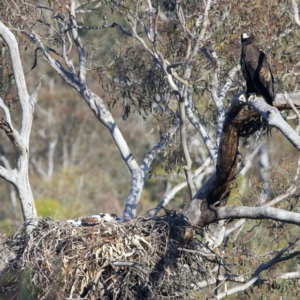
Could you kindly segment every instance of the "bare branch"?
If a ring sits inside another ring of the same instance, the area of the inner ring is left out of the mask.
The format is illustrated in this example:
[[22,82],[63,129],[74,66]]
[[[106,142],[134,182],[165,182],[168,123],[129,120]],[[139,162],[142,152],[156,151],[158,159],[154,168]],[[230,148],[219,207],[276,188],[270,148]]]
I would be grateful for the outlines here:
[[32,157],[31,162],[35,169],[41,176],[44,180],[45,179],[47,178],[47,174],[45,170],[42,167],[39,160],[38,162],[34,157],[33,159]]
[[113,27],[117,27],[122,33],[130,37],[134,37],[135,36],[131,33],[127,31],[119,24],[115,22],[113,22],[111,26],[113,29]]
[[[162,198],[162,199],[157,205],[155,209],[150,211],[149,216],[149,217],[153,217],[157,215],[161,208],[162,207],[166,206],[174,197],[176,194],[177,193],[185,187],[187,186],[187,181],[184,181],[176,186]],[[202,166],[201,166],[196,170],[192,176],[193,176],[193,179],[197,177],[203,172],[207,169],[211,162],[211,158],[209,157],[208,157]]]
[[75,10],[76,8],[76,1],[72,0],[71,4],[70,19],[70,23],[73,28],[72,29],[72,33],[74,42],[77,48],[78,53],[79,65],[79,73],[78,78],[79,76],[79,81],[81,85],[86,84],[86,60],[85,51],[80,38],[78,34],[78,32],[76,28],[77,26]]
[[[295,194],[299,187],[299,186],[294,184],[289,187],[289,189],[283,194],[278,196],[272,200],[268,202],[263,204],[262,207],[270,207],[281,202],[289,197],[293,196]],[[245,219],[241,219],[226,229],[225,235],[228,235],[235,230],[244,224],[247,220]]]
[[[10,52],[11,61],[13,70],[14,72],[17,90],[18,91],[18,95],[22,109],[25,109],[25,114],[26,112],[26,106],[28,103],[29,95],[27,91],[27,88],[23,70],[22,65],[20,58],[17,40],[10,30],[0,21],[0,34],[3,38],[7,44]],[[21,136],[22,134],[22,129],[21,131]]]
[[295,131],[299,136],[300,126],[300,115],[298,111],[293,103],[288,96],[286,92],[284,95],[284,97],[287,102],[291,107],[295,113],[298,118],[298,123],[296,128]]
[[17,183],[15,182],[16,178],[15,174],[15,170],[9,170],[1,166],[0,167],[0,177],[4,179],[13,184]]
[[258,136],[254,139],[252,144],[250,144],[249,148],[243,160],[239,165],[237,171],[237,173],[241,173],[242,176],[246,176],[245,175],[250,167],[254,158],[258,153],[261,146],[264,140],[265,135],[263,131],[264,130],[261,130]]
[[179,125],[178,119],[175,119],[174,125],[170,127],[170,128],[163,136],[155,146],[150,150],[148,152],[145,156],[140,166],[140,168],[143,172],[143,181],[145,182],[147,178],[147,176],[148,170],[154,158],[160,153],[163,148],[171,139],[176,133],[178,129]]
[[215,65],[214,69],[214,81],[211,92],[213,100],[217,109],[217,113],[218,115],[216,141],[217,147],[219,144],[222,132],[223,125],[225,117],[225,108],[224,101],[223,103],[224,98],[218,97],[219,80],[220,66],[221,68],[220,62],[215,50],[213,50],[211,54],[213,61]]
[[232,85],[234,76],[236,73],[236,72],[240,70],[240,65],[236,66],[235,66],[229,71],[228,75],[227,80],[222,89],[219,96],[220,100],[224,101],[225,98],[228,91]]
[[53,67],[66,83],[73,87],[76,91],[80,93],[79,80],[76,74],[68,72],[61,64],[59,61],[52,58],[47,50],[47,49],[43,44],[40,39],[39,36],[32,31],[31,33],[24,31],[23,31],[41,51],[44,59]]
[[298,160],[296,172],[294,179],[295,184],[298,180],[300,172],[300,155]]
[[[193,126],[197,129],[200,134],[207,149],[213,159],[214,163],[216,164],[217,157],[218,153],[218,149],[217,148],[213,143],[205,127],[200,120],[196,117],[191,108],[190,103],[191,102],[187,100],[190,94],[187,90],[187,96],[185,102],[185,111],[186,115]],[[163,63],[165,72],[166,72],[167,78],[170,85],[173,90],[175,95],[176,95],[179,102],[181,101],[181,94],[178,87],[175,83],[172,77],[172,76],[182,83],[186,86],[188,86],[188,84],[187,80],[182,80],[184,79],[179,78],[175,72],[172,72],[172,75],[168,72],[166,64],[166,62],[163,57],[161,53],[158,52],[159,55]]]
[[263,187],[260,195],[259,204],[261,204],[265,203],[270,193],[270,187],[268,182],[269,172],[269,154],[265,144],[264,142],[260,147],[258,152],[259,160],[260,176],[263,182]]
[[283,222],[300,225],[300,214],[298,213],[291,212],[281,209],[269,207],[263,206],[265,207],[258,207],[236,206],[227,206],[229,207],[209,208],[210,218],[209,224],[210,223],[221,220],[228,219],[239,219],[243,218],[252,219],[268,219]]
[[34,88],[34,90],[29,99],[29,101],[32,107],[33,112],[35,107],[35,106],[37,102],[37,97],[39,89],[40,89],[42,80],[44,76],[41,76],[36,84]]
[[200,134],[207,149],[213,159],[214,163],[214,165],[216,165],[218,153],[218,149],[214,144],[211,139],[207,131],[207,130],[202,123],[195,115],[192,111],[188,103],[188,101],[186,101],[186,107],[185,105],[186,113],[186,114],[189,120],[195,128],[196,129],[197,129]]
[[6,119],[6,122],[9,123],[11,127],[13,127],[12,124],[11,118],[9,110],[2,99],[1,97],[0,100],[0,109],[1,107],[3,111],[4,111]]
[[[124,212],[124,218],[128,220],[134,217],[136,212],[136,199],[139,199],[140,192],[138,186],[141,186],[143,180],[142,173],[127,144],[120,130],[111,114],[100,97],[89,90],[85,82],[85,58],[85,54],[80,50],[82,47],[77,31],[73,28],[76,41],[76,46],[79,47],[78,54],[81,58],[81,62],[80,66],[81,70],[80,74],[81,78],[80,82],[76,75],[66,71],[58,61],[53,59],[45,49],[38,36],[33,33],[27,33],[27,34],[37,46],[42,50],[43,56],[65,81],[77,91],[85,100],[99,121],[108,128],[119,150],[124,161],[132,174],[132,178],[131,189],[126,201]],[[73,5],[76,2],[72,1]]]
[[173,125],[153,148],[150,150],[148,152],[144,158],[140,166],[140,171],[137,171],[136,175],[132,179],[132,185],[131,190],[127,198],[125,203],[124,214],[124,218],[131,219],[133,215],[135,216],[136,209],[140,199],[141,194],[144,188],[145,182],[146,182],[149,168],[154,158],[161,152],[163,148],[170,140],[176,133],[179,126],[177,118]]
[[[64,58],[65,62],[72,74],[74,74],[76,73],[74,65],[72,59],[69,58],[69,54],[71,53],[73,46],[73,42],[70,36],[70,33],[67,31],[65,35],[65,28],[68,26],[64,23],[58,23],[60,24],[59,29],[59,34],[62,40],[62,57]],[[69,43],[69,48],[67,51],[66,46],[67,48],[66,43],[67,43],[66,39],[68,39]]]
[[153,27],[153,23],[155,22],[153,22],[155,11],[153,8],[151,0],[147,0],[147,4],[149,9],[149,20],[148,33],[149,31],[148,37],[151,42],[154,43],[154,38],[155,40],[153,29],[154,29]]
[[[190,286],[193,290],[197,290],[205,287],[211,285],[216,284],[217,281],[226,281],[240,283],[245,283],[246,281],[246,276],[244,275],[224,274],[221,274],[223,275],[220,275],[216,278],[212,278],[198,282]],[[276,276],[276,279],[281,279],[286,280],[291,279],[300,278],[300,272],[298,271],[294,272],[284,273],[278,276]],[[271,283],[271,279],[262,279],[260,280],[264,283]]]
[[298,134],[291,128],[289,124],[286,123],[277,109],[267,104],[262,98],[257,97],[253,98],[249,101],[249,105],[257,112],[264,117],[264,118],[268,123],[268,124],[273,126],[275,127],[282,132],[285,136],[297,149],[298,150],[300,150],[300,138]]
[[225,220],[222,220],[217,222],[216,227],[212,235],[210,232],[205,233],[204,238],[204,243],[205,243],[212,249],[214,249],[221,245],[224,239],[225,235],[226,228],[226,224]]
[[205,34],[209,23],[208,14],[211,7],[211,0],[208,0],[206,3],[206,5],[203,18],[204,20],[202,24],[202,28],[198,38],[198,42],[202,42],[204,38],[204,36]]
[[181,145],[186,165],[184,166],[184,170],[186,177],[187,182],[189,189],[190,195],[190,199],[192,199],[196,192],[196,190],[192,177],[191,171],[192,163],[189,152],[187,142],[187,138],[185,124],[185,104],[187,96],[187,86],[185,86],[184,89],[183,96],[179,103],[180,121],[180,131]]
[[217,283],[217,281],[228,281],[242,283],[246,282],[246,277],[243,275],[225,274],[223,274],[216,277],[217,278],[212,278],[195,283],[190,286],[191,289],[196,290],[203,288],[207,286],[212,285]]
[[[4,178],[6,180],[11,183],[9,187],[10,189],[10,194],[12,206],[12,208],[14,215],[14,224],[16,228],[20,226],[17,203],[16,190],[14,185],[15,183],[14,176],[12,173],[8,179],[7,179],[0,175],[0,177]],[[8,171],[12,171],[12,169],[8,160],[5,156],[0,154],[0,161],[2,161],[4,166]],[[15,174],[15,171],[11,172]],[[1,170],[0,173],[1,175]]]
[[300,22],[299,17],[298,9],[296,0],[292,0],[292,6],[294,17],[294,19],[297,25],[300,26]]
[[[286,103],[285,96],[284,94],[276,94],[276,97],[274,103],[273,101],[273,106],[274,106],[280,110],[289,109],[290,109],[290,105]],[[289,93],[288,96],[289,98],[296,107],[299,107],[300,105],[300,92],[292,92],[294,93]],[[257,96],[256,98],[258,98]]]
[[248,282],[242,285],[238,286],[235,287],[220,294],[215,297],[218,299],[222,299],[228,296],[246,289],[255,283],[258,279],[261,272],[268,269],[278,262],[280,262],[281,257],[288,249],[294,245],[299,241],[299,237],[288,243],[286,247],[285,247],[272,259],[266,263],[263,263],[256,269],[251,278]]
[[300,278],[300,271],[298,271],[294,272],[284,273],[278,276],[276,276],[276,278],[285,279],[289,279]]

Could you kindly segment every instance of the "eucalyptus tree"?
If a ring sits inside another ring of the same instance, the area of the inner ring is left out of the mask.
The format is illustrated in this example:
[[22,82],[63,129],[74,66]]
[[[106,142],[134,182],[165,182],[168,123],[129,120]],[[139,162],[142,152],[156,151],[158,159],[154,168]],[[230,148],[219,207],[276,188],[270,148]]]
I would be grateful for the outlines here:
[[[268,201],[262,201],[258,198],[254,206],[228,206],[227,202],[233,190],[239,188],[237,177],[246,165],[252,162],[260,147],[269,147],[266,142],[267,132],[264,128],[253,126],[263,118],[268,124],[281,132],[283,141],[292,144],[295,149],[300,150],[300,136],[285,120],[291,118],[300,119],[296,106],[300,105],[300,95],[297,84],[299,68],[299,49],[297,42],[300,33],[298,11],[295,1],[259,3],[248,1],[131,1],[57,1],[45,3],[4,1],[7,6],[1,8],[4,18],[0,34],[9,47],[13,65],[19,59],[16,42],[12,47],[8,36],[12,35],[8,27],[19,37],[25,35],[35,51],[33,67],[43,58],[57,72],[68,86],[76,91],[90,108],[99,122],[107,128],[125,164],[131,174],[131,187],[124,205],[124,219],[128,221],[135,217],[143,189],[151,171],[151,165],[164,151],[164,167],[168,174],[180,169],[184,174],[186,180],[171,189],[150,213],[150,217],[154,217],[162,207],[167,205],[178,191],[187,186],[190,200],[184,213],[191,224],[204,229],[215,223],[213,235],[203,231],[203,240],[216,250],[226,246],[232,233],[241,230],[248,220],[271,220],[287,224],[300,225],[299,202],[293,206],[294,211],[286,209],[288,200],[297,196],[299,191],[298,179],[299,165],[283,193]],[[1,127],[19,150],[19,160],[24,156],[24,163],[17,164],[15,170],[10,171],[2,167],[0,175],[17,187],[22,206],[29,202],[33,210],[28,214],[24,213],[25,220],[35,217],[33,197],[29,191],[28,174],[28,138],[36,92],[33,97],[29,97],[24,84],[23,74],[20,63],[14,70],[24,122],[28,122],[26,135],[23,139],[23,122],[20,134],[22,141],[10,122],[9,113],[3,101],[1,107],[5,113],[5,120],[1,121]],[[243,93],[245,84],[240,72],[239,59],[241,50],[240,35],[244,31],[253,31],[259,45],[269,57],[277,88],[277,96],[272,107],[265,103],[261,97],[247,96]],[[155,145],[147,151],[139,164],[111,113],[115,104],[122,104],[124,120],[135,111],[146,119],[151,116],[159,128],[160,135]],[[195,290],[208,285],[228,281],[240,282],[239,286],[227,288],[223,292],[216,289],[216,298],[220,299],[253,285],[259,278],[261,272],[272,267],[277,263],[294,258],[299,253],[296,248],[299,238],[290,238],[285,246],[265,254],[269,260],[253,271],[251,276],[232,276],[221,274],[214,268],[215,276],[212,282],[200,282],[195,285]],[[100,96],[90,89],[89,73],[96,73],[104,91]],[[192,144],[195,139],[200,140],[198,155],[201,166],[192,155]],[[195,179],[210,168],[203,185],[197,190]],[[239,150],[242,138],[247,139],[248,149],[242,156]],[[300,272],[280,274],[281,278],[300,278]],[[114,40],[99,47],[101,36],[109,40],[109,34],[114,34]],[[22,173],[22,183],[13,179],[22,165]],[[27,183],[27,192],[20,192],[23,181]],[[187,231],[185,235],[186,242],[193,236],[193,232]],[[287,111],[293,111],[293,116],[288,115]],[[282,208],[274,207],[280,203]]]

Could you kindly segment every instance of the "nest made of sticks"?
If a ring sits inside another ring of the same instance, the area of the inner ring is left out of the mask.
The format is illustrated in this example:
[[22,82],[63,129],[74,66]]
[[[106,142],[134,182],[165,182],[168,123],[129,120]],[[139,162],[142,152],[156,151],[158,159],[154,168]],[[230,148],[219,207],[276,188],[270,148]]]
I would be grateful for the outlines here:
[[[192,228],[182,215],[169,213],[153,219],[137,218],[128,222],[103,222],[97,226],[76,227],[71,224],[58,222],[49,218],[39,219],[38,225],[29,238],[23,229],[5,242],[4,246],[15,252],[15,258],[10,261],[9,268],[5,273],[16,274],[7,281],[22,281],[30,291],[32,299],[62,299],[66,298],[105,299],[170,299],[184,297],[195,289],[196,283],[209,277],[207,258],[213,260],[214,254],[206,249],[205,254],[198,250],[206,247],[194,237],[186,246],[182,238],[185,229]],[[22,298],[20,290],[18,297]]]
[[239,130],[239,136],[242,137],[248,138],[249,137],[261,129],[262,126],[266,127],[267,125],[268,124],[264,121],[263,121],[261,116],[257,116],[250,119],[243,124]]

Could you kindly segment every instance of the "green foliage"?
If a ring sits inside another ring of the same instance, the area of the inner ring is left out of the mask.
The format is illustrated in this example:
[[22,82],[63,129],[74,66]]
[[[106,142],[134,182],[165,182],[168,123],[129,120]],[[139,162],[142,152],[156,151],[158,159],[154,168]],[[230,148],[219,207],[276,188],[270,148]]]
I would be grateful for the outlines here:
[[0,231],[1,233],[5,233],[7,236],[13,234],[15,232],[16,228],[14,228],[13,219],[11,218],[6,217],[0,220]]
[[41,198],[35,200],[38,216],[45,217],[51,217],[51,218],[64,220],[70,216],[70,210],[57,199],[49,198]]

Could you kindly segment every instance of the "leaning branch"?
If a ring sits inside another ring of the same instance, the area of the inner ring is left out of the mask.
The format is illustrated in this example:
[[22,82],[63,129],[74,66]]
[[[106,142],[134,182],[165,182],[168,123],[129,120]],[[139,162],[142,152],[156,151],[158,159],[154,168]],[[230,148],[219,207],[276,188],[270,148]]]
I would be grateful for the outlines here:
[[195,184],[194,184],[191,171],[192,163],[188,149],[187,138],[185,119],[185,104],[187,96],[187,86],[184,87],[183,96],[180,100],[179,102],[180,122],[180,135],[181,145],[185,162],[184,170],[190,194],[190,199],[192,199],[196,192]]
[[258,97],[253,97],[255,98],[249,99],[249,104],[258,114],[262,115],[269,125],[273,126],[283,133],[286,138],[290,141],[297,150],[300,150],[300,137],[292,128],[282,117],[278,109],[267,104],[263,99]]

